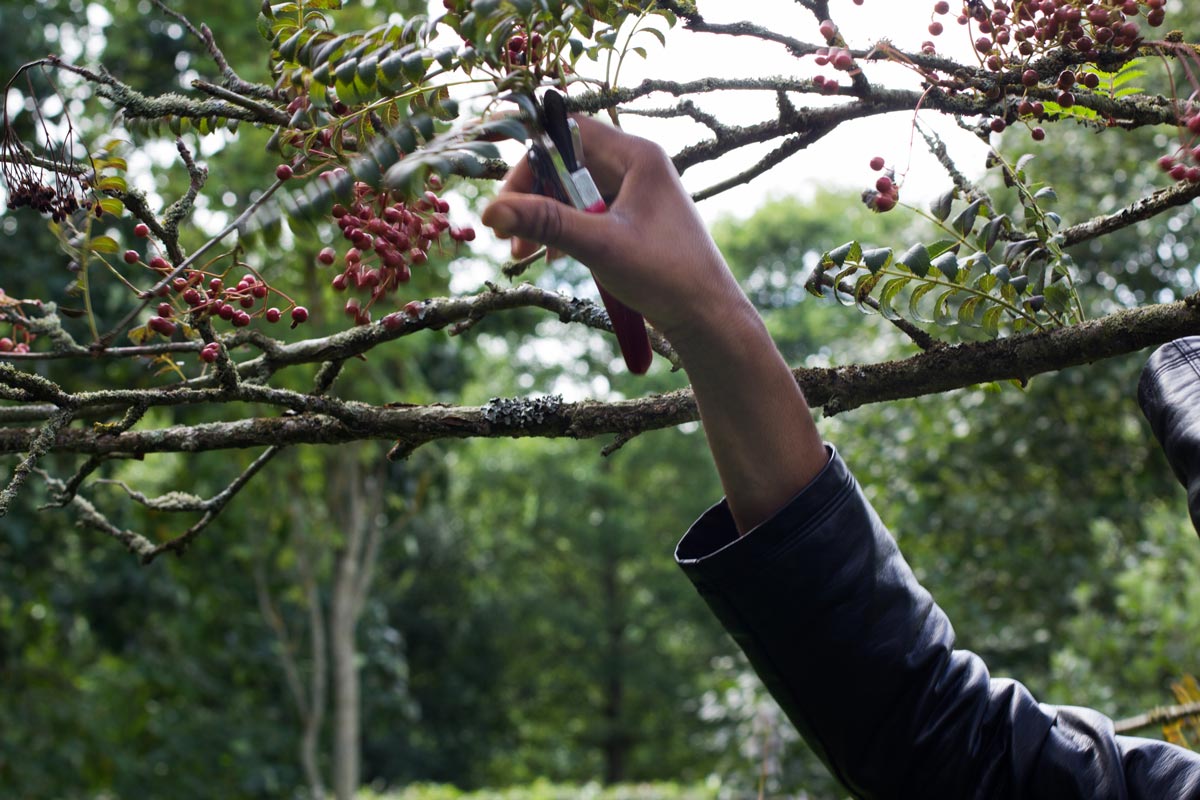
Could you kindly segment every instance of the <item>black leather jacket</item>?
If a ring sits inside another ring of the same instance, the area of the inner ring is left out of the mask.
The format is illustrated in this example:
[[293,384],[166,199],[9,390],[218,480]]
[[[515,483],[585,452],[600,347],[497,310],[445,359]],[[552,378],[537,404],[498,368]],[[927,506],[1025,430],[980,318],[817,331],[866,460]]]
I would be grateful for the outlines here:
[[[770,519],[740,539],[725,503],[712,507],[691,528],[677,547],[676,558],[806,740],[855,798],[1068,798],[1161,800],[1200,797],[1200,755],[1159,741],[1115,735],[1110,719],[1090,709],[1041,705],[1019,682],[991,678],[983,661],[971,652],[954,649],[954,632],[945,614],[917,582],[890,535],[840,457],[830,448],[830,462],[815,480]],[[1176,413],[1166,439],[1177,443],[1191,435],[1192,453],[1200,453],[1200,359],[1162,358],[1154,379],[1168,395],[1193,397],[1191,413]],[[1177,428],[1192,423],[1190,434]]]

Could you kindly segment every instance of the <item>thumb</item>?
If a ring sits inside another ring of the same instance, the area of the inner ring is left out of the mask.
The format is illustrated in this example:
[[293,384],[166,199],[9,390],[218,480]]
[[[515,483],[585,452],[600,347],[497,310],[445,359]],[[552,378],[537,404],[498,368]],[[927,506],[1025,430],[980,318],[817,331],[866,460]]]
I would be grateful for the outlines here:
[[513,193],[496,198],[483,212],[481,221],[502,238],[515,237],[544,244],[567,253],[585,262],[599,251],[598,244],[606,239],[604,231],[608,226],[607,214],[593,214],[581,211],[550,198],[534,195]]

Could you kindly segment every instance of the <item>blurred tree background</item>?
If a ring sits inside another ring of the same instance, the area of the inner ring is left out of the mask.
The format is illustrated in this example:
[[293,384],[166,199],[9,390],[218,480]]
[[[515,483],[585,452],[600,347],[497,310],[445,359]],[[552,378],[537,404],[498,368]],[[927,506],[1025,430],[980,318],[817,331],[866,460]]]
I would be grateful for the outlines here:
[[[641,435],[607,458],[594,441],[482,440],[429,444],[404,463],[387,464],[375,445],[301,449],[260,476],[203,546],[145,569],[108,541],[58,528],[67,517],[38,513],[32,492],[5,517],[0,535],[0,793],[22,798],[299,798],[438,782],[469,791],[531,783],[531,796],[560,796],[540,779],[568,784],[666,782],[653,797],[839,797],[836,786],[791,731],[669,557],[675,539],[721,492],[696,426]],[[961,645],[981,652],[995,673],[1020,678],[1045,702],[1093,705],[1116,718],[1171,701],[1170,682],[1200,668],[1199,550],[1176,486],[1132,400],[1142,354],[1036,379],[1027,387],[989,386],[862,409],[821,422],[890,524],[918,575],[958,625]],[[830,365],[899,355],[911,348],[884,322],[805,295],[802,282],[821,251],[843,240],[897,242],[913,217],[870,214],[851,192],[828,189],[813,197],[772,199],[750,217],[717,224],[718,241],[793,365]],[[575,327],[562,336],[566,357],[547,360],[519,344],[520,333],[546,321],[514,313],[448,345],[433,337],[399,340],[341,378],[377,387],[379,399],[475,398],[584,386],[611,397],[680,387],[680,374],[607,377],[608,351]],[[146,90],[169,91],[175,73],[160,67],[197,58],[181,28],[143,2],[0,2],[0,74],[52,49],[95,49],[94,58]],[[1166,290],[1179,295],[1196,291],[1194,204],[1181,208],[1165,229],[1155,223],[1080,247],[1083,296],[1095,312]],[[1035,170],[1084,216],[1104,212],[1152,180],[1162,141],[1093,135],[1080,127],[1039,146]],[[28,263],[28,253],[54,250],[41,219],[0,215],[0,258],[7,292],[52,297],[70,280],[62,265]],[[243,76],[263,77],[254,3],[188,0],[175,6],[191,18],[220,25],[223,49]],[[213,492],[249,463],[194,462],[167,456],[123,466],[120,474],[146,492],[183,483]],[[196,142],[204,158],[247,164],[245,186],[230,181],[213,220],[244,203],[274,159],[252,131],[226,143]],[[144,190],[172,197],[187,180],[178,167]],[[425,270],[417,292],[445,293],[446,270]],[[155,523],[128,503],[118,523],[146,531]],[[277,257],[311,265],[315,244],[299,242]],[[570,276],[561,267],[544,269],[535,280],[560,288]],[[79,128],[103,124],[100,107],[73,114]],[[1004,149],[1015,157],[1027,143],[1015,133]],[[361,25],[382,11],[360,5]],[[413,796],[452,797],[449,787]],[[136,368],[96,362],[94,370]]]

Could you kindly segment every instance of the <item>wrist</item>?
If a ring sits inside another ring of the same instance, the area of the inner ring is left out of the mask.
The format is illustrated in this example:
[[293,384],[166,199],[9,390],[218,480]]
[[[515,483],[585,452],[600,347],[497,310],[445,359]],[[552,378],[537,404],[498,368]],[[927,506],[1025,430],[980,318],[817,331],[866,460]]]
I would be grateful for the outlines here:
[[703,313],[692,314],[673,327],[662,332],[678,354],[684,366],[689,372],[693,369],[759,351],[758,342],[767,342],[769,351],[775,351],[764,323],[754,306],[735,283],[732,291],[714,296],[706,302]]

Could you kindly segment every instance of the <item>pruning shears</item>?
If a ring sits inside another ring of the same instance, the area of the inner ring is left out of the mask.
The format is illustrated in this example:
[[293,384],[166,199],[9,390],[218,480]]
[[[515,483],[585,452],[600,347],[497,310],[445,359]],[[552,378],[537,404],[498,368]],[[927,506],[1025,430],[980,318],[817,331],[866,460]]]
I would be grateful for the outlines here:
[[[568,118],[564,97],[553,89],[545,91],[540,103],[534,98],[530,104],[522,103],[528,114],[529,151],[528,157],[535,176],[534,189],[537,193],[554,198],[575,208],[590,213],[604,213],[607,207],[584,163],[582,144],[577,124]],[[628,369],[635,374],[644,374],[652,362],[652,353],[643,316],[613,296],[597,280],[597,286]]]

